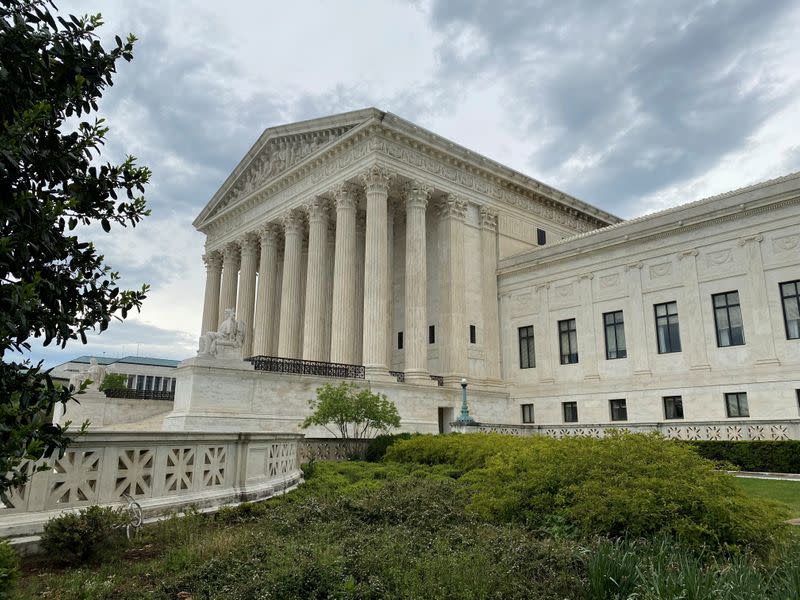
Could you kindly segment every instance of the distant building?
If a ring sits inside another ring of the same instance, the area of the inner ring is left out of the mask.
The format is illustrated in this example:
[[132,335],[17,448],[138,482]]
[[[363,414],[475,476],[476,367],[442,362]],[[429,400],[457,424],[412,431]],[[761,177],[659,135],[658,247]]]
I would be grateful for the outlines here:
[[91,359],[95,358],[98,364],[106,368],[107,372],[127,375],[127,388],[142,391],[154,391],[175,392],[175,381],[174,372],[180,361],[160,358],[129,356],[121,358],[113,358],[87,355],[78,357],[57,366],[53,369],[51,375],[55,381],[67,383],[74,374],[87,370]]

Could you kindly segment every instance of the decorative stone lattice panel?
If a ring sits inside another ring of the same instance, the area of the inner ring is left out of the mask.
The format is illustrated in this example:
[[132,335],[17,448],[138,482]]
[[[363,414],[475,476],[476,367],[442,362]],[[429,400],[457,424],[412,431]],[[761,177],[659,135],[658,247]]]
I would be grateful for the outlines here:
[[223,446],[213,446],[205,449],[202,470],[202,481],[203,487],[218,487],[223,485],[225,480],[226,448]]
[[296,444],[288,442],[270,444],[267,456],[267,473],[269,477],[273,477],[285,474],[296,468],[297,453]]
[[789,438],[786,425],[771,425],[770,430],[771,436],[773,440],[788,440]]
[[170,448],[166,458],[166,463],[165,490],[167,494],[184,492],[192,489],[193,481],[195,458],[195,448]]
[[123,449],[118,456],[114,495],[121,499],[125,493],[135,497],[149,497],[152,493],[153,470],[154,464],[154,454],[152,449]]
[[79,506],[96,503],[98,494],[98,482],[102,456],[100,451],[93,450],[67,450],[62,458],[56,459],[53,466],[53,472],[49,481],[49,491],[46,502],[46,508],[55,508],[62,505]]
[[[0,514],[12,512],[17,512],[25,509],[30,491],[30,481],[26,484],[12,489],[9,494],[6,502],[0,501]],[[28,460],[20,466],[20,471],[26,474],[30,477],[34,465]]]

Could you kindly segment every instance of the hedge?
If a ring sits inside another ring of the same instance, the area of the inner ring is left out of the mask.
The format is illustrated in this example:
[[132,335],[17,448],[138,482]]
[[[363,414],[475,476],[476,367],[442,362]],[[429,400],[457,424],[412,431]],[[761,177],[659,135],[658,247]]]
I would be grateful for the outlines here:
[[777,473],[800,473],[800,440],[770,441],[708,441],[704,440],[688,442],[701,457],[718,462],[729,463],[744,471],[772,472]]

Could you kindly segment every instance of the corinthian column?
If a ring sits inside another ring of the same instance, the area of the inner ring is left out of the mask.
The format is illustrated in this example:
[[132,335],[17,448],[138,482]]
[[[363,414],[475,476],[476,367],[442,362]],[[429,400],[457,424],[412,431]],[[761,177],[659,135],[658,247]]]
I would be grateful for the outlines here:
[[300,348],[302,287],[301,277],[302,267],[303,235],[303,222],[301,216],[296,213],[289,213],[283,220],[285,243],[281,297],[278,355],[287,358],[300,358],[301,354]]
[[426,208],[432,191],[431,187],[419,182],[409,182],[404,190],[406,212],[405,287],[405,306],[404,341],[405,373],[406,381],[411,382],[415,380],[430,382],[427,361],[427,308],[426,227]]
[[303,360],[321,361],[325,360],[324,341],[325,313],[324,313],[326,285],[326,254],[328,247],[327,239],[328,233],[328,209],[327,202],[321,198],[316,198],[306,206],[309,223],[309,240],[303,344]]
[[232,242],[225,246],[223,253],[222,287],[221,287],[218,318],[218,324],[223,323],[225,316],[226,309],[236,309],[237,294],[238,274],[240,262],[240,251],[238,243]]
[[259,230],[261,252],[260,257],[257,302],[255,314],[255,326],[253,354],[258,355],[271,356],[275,351],[273,340],[279,315],[278,310],[278,296],[279,290],[277,277],[278,273],[278,259],[279,227],[273,224],[265,224]]
[[355,363],[353,340],[356,329],[356,196],[354,188],[345,183],[336,187],[334,194],[336,213],[335,247],[333,287],[333,309],[331,340],[331,362],[351,364]]
[[451,193],[440,206],[440,228],[442,277],[441,281],[442,289],[440,308],[443,329],[442,336],[441,355],[442,374],[447,384],[458,385],[467,372],[467,333],[465,319],[464,236],[464,224],[467,206],[465,202]]
[[485,365],[486,379],[499,380],[501,376],[500,371],[500,342],[498,304],[497,271],[497,214],[484,206],[480,208],[481,223],[482,283],[482,300],[484,335]]
[[218,326],[219,304],[222,267],[222,256],[218,251],[213,251],[202,256],[206,267],[206,281],[204,299],[204,306],[201,329],[201,336],[210,331],[216,331]]
[[360,176],[366,192],[366,212],[367,218],[364,281],[363,358],[367,378],[388,377],[387,341],[388,297],[388,246],[387,215],[388,192],[392,175],[384,169],[376,165]]
[[236,314],[238,320],[244,322],[245,332],[242,351],[243,359],[252,356],[254,322],[255,292],[259,250],[257,237],[253,233],[248,233],[241,242],[241,264],[240,287],[238,294]]

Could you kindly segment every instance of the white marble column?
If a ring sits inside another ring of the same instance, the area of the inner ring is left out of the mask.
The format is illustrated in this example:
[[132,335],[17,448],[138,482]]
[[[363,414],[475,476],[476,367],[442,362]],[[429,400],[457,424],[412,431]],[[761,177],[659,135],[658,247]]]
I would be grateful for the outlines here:
[[460,385],[460,380],[467,375],[467,345],[468,335],[465,318],[466,305],[465,300],[464,245],[464,226],[467,204],[455,195],[449,194],[439,206],[440,222],[440,241],[442,274],[441,281],[442,290],[440,308],[442,326],[440,351],[442,374],[446,385]]
[[358,278],[356,274],[356,191],[351,185],[344,184],[336,187],[334,194],[336,210],[335,253],[334,262],[332,330],[331,335],[331,362],[353,364],[356,360],[353,339],[356,333],[356,282]]
[[223,251],[223,259],[222,282],[220,296],[218,319],[218,324],[223,323],[225,316],[226,309],[236,309],[237,299],[238,275],[240,263],[240,249],[238,243],[232,242],[226,245]]
[[331,362],[330,354],[333,322],[332,321],[333,287],[334,276],[335,244],[335,222],[333,218],[330,218],[328,224],[327,247],[325,254],[324,295],[324,304],[323,308],[325,323],[323,331],[324,336],[323,349],[324,361]]
[[383,168],[376,165],[360,176],[366,192],[366,237],[364,283],[363,358],[367,379],[388,378],[388,365],[386,331],[386,324],[388,317],[388,233],[387,229],[388,211],[388,191],[393,175]]
[[500,356],[499,307],[497,280],[497,214],[486,207],[480,207],[481,222],[482,284],[482,304],[484,335],[483,343],[485,354],[485,370],[486,378],[490,380],[500,380],[501,376],[500,367]]
[[387,206],[387,311],[386,334],[386,349],[387,365],[391,370],[394,342],[394,330],[395,304],[394,299],[395,259],[394,245],[395,243],[395,219],[397,215],[398,209],[395,203],[390,199]]
[[326,253],[328,249],[328,208],[327,201],[322,198],[316,198],[305,207],[308,213],[309,229],[309,239],[303,343],[303,360],[320,361],[325,361],[324,343],[326,280]]
[[[276,302],[274,314],[275,320],[272,326],[273,334],[271,344],[271,353],[276,356],[279,356],[278,351],[279,346],[280,324],[280,319],[282,302],[284,255],[284,246],[282,238],[279,242],[277,261],[276,288]],[[281,239],[283,235],[283,228],[279,226]]]
[[427,362],[427,331],[428,327],[427,308],[427,276],[426,209],[432,190],[431,186],[415,181],[405,185],[404,194],[406,213],[405,279],[404,334],[405,377],[407,382],[414,383],[416,379],[429,384],[430,380]]
[[739,245],[745,247],[747,264],[746,271],[747,275],[746,280],[751,315],[751,322],[757,325],[752,333],[745,331],[745,339],[752,339],[752,354],[755,365],[770,365],[779,364],[775,348],[772,324],[769,308],[769,301],[761,251],[761,245],[764,239],[763,234],[756,234],[739,240]]
[[356,210],[356,250],[355,271],[353,274],[356,284],[355,293],[355,305],[356,311],[354,332],[352,341],[353,343],[353,350],[354,364],[363,364],[363,328],[364,306],[364,283],[365,263],[366,241],[366,217],[365,212]]
[[202,256],[206,267],[206,281],[204,299],[204,306],[201,329],[201,336],[211,331],[216,331],[218,327],[219,305],[222,268],[222,255],[216,251],[212,251]]
[[283,267],[278,350],[278,356],[289,358],[301,358],[300,342],[302,317],[301,309],[302,295],[302,286],[301,277],[302,273],[303,227],[302,217],[296,213],[291,213],[283,218],[285,243]]
[[279,288],[277,279],[278,261],[279,227],[272,223],[263,225],[259,229],[260,245],[260,256],[257,300],[255,314],[255,326],[253,355],[272,356],[276,350],[273,344],[273,340],[279,316],[278,307]]
[[534,331],[535,359],[540,383],[554,383],[554,359],[558,350],[553,342],[553,336],[556,331],[556,323],[550,319],[549,295],[550,283],[545,283],[534,286],[537,294],[538,317]]
[[696,262],[698,252],[695,248],[680,253],[679,258],[681,269],[681,279],[684,285],[684,306],[687,313],[686,320],[688,327],[683,330],[687,332],[686,345],[687,354],[691,370],[709,370],[710,366],[707,355],[707,349]]
[[[626,346],[627,356],[632,357],[633,369],[634,374],[641,375],[651,375],[648,356],[650,350],[647,343],[645,324],[646,317],[642,291],[641,274],[643,263],[637,262],[625,266],[625,272],[627,283],[628,295],[630,302],[630,315],[624,314],[626,334]],[[650,318],[654,318],[651,307]]]
[[245,331],[242,352],[243,358],[248,358],[252,355],[254,324],[254,317],[256,282],[259,254],[258,239],[255,234],[247,233],[241,242],[241,264],[240,283],[237,298],[236,319],[244,323]]
[[[593,291],[593,273],[584,273],[579,276],[581,295],[582,327],[584,331],[578,331],[579,349],[580,347],[579,359],[584,365],[584,380],[599,380],[599,371],[597,350],[596,321],[594,312]],[[584,340],[582,346],[580,340]]]

